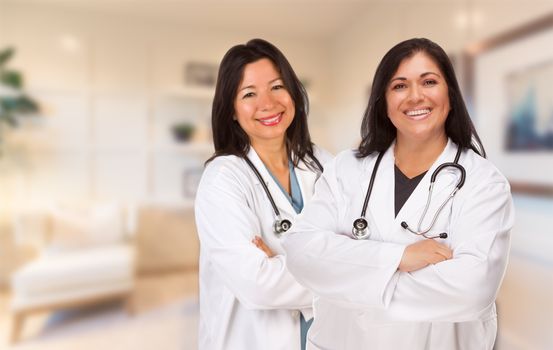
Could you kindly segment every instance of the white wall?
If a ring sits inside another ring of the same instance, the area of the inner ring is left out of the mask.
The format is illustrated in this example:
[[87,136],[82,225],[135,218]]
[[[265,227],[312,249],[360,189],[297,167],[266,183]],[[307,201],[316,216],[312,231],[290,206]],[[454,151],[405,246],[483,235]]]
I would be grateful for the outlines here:
[[[255,27],[249,32],[217,32],[188,27],[184,24],[159,20],[70,10],[35,4],[3,4],[1,47],[12,44],[18,49],[13,66],[22,69],[27,79],[28,91],[43,104],[44,116],[7,135],[10,141],[11,175],[3,174],[4,195],[14,206],[25,207],[61,200],[116,199],[126,201],[179,201],[182,196],[183,169],[197,167],[209,156],[209,148],[199,147],[201,151],[187,150],[175,145],[169,132],[170,126],[178,120],[193,120],[198,124],[203,142],[209,143],[210,91],[200,96],[184,96],[173,91],[184,86],[184,66],[189,60],[217,64],[229,47],[259,35]],[[327,79],[327,62],[322,43],[312,39],[307,44],[299,38],[265,36],[285,53],[300,76],[310,82],[310,94],[313,100],[311,121],[315,135],[322,134],[325,109],[322,102]]]
[[368,100],[368,90],[378,63],[385,53],[394,45],[403,40],[415,37],[427,37],[442,46],[447,53],[453,56],[459,55],[468,44],[489,38],[541,17],[553,11],[553,1],[505,1],[485,0],[470,2],[471,6],[457,1],[441,1],[377,2],[365,12],[359,13],[357,19],[330,38],[328,45],[331,53],[332,109],[330,125],[333,132],[328,135],[329,141],[335,151],[355,146],[359,139],[359,129],[362,116]]

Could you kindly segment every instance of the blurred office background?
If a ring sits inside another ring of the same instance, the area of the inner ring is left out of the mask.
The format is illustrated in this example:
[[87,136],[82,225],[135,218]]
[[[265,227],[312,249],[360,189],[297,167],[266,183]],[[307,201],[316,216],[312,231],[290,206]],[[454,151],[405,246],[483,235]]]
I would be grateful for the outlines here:
[[[516,184],[515,200],[517,220],[513,234],[510,264],[499,297],[499,350],[553,349],[553,196],[553,152],[550,139],[553,132],[553,101],[550,85],[553,78],[553,2],[549,0],[262,0],[108,0],[0,0],[0,98],[16,106],[23,91],[39,110],[27,114],[15,113],[4,103],[0,113],[0,349],[96,349],[103,346],[121,349],[195,349],[197,326],[197,263],[198,247],[193,218],[193,198],[204,160],[211,154],[210,111],[214,77],[220,59],[229,47],[255,37],[265,38],[282,49],[305,84],[311,100],[310,128],[315,142],[335,153],[358,143],[358,129],[376,65],[387,50],[403,39],[425,36],[442,45],[453,59],[476,124],[492,161]],[[19,126],[11,126],[12,116]]]

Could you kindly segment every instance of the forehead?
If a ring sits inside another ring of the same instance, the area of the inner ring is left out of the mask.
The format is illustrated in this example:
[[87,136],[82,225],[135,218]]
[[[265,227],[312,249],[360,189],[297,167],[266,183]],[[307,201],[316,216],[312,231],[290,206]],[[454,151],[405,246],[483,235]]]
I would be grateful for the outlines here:
[[443,76],[443,73],[434,59],[424,51],[420,51],[411,56],[406,58],[401,61],[395,73],[392,78],[400,76],[408,78],[409,77],[417,77],[425,73],[431,72]]
[[263,58],[248,64],[245,66],[242,75],[241,86],[255,85],[261,83],[268,82],[280,77],[280,75],[274,64],[269,58]]

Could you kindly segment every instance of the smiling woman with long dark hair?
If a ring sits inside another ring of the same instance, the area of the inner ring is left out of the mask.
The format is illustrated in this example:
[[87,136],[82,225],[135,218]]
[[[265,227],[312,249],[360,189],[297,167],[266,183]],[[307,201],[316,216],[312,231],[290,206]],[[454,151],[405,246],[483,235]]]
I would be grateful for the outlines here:
[[327,167],[316,187],[316,195],[283,241],[289,269],[299,282],[313,291],[316,296],[314,306],[316,317],[308,335],[309,349],[372,350],[408,349],[413,350],[492,350],[497,330],[495,299],[506,267],[514,216],[509,184],[505,178],[485,157],[484,149],[468,114],[451,64],[445,52],[429,39],[411,39],[394,46],[384,57],[377,68],[371,93],[361,127],[362,140],[357,150],[343,151]]
[[215,153],[208,161],[197,192],[195,208],[197,229],[200,240],[200,305],[199,348],[203,350],[250,349],[299,350],[305,348],[305,337],[312,319],[312,293],[297,282],[287,270],[280,239],[312,196],[314,184],[322,171],[322,163],[329,159],[329,155],[312,144],[307,126],[308,102],[307,94],[286,58],[275,46],[261,39],[254,39],[245,44],[232,47],[225,55],[220,65],[212,111],[212,124]]

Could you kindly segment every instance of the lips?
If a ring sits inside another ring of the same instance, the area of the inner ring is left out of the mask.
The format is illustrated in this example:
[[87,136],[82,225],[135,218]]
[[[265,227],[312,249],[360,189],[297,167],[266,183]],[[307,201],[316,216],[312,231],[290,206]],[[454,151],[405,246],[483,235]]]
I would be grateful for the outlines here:
[[404,114],[408,116],[409,118],[413,120],[420,120],[425,118],[430,114],[432,110],[429,108],[420,108],[416,109],[411,109],[404,112]]
[[277,114],[262,118],[258,118],[257,120],[263,125],[266,126],[274,126],[280,123],[282,119],[283,115],[283,112]]

